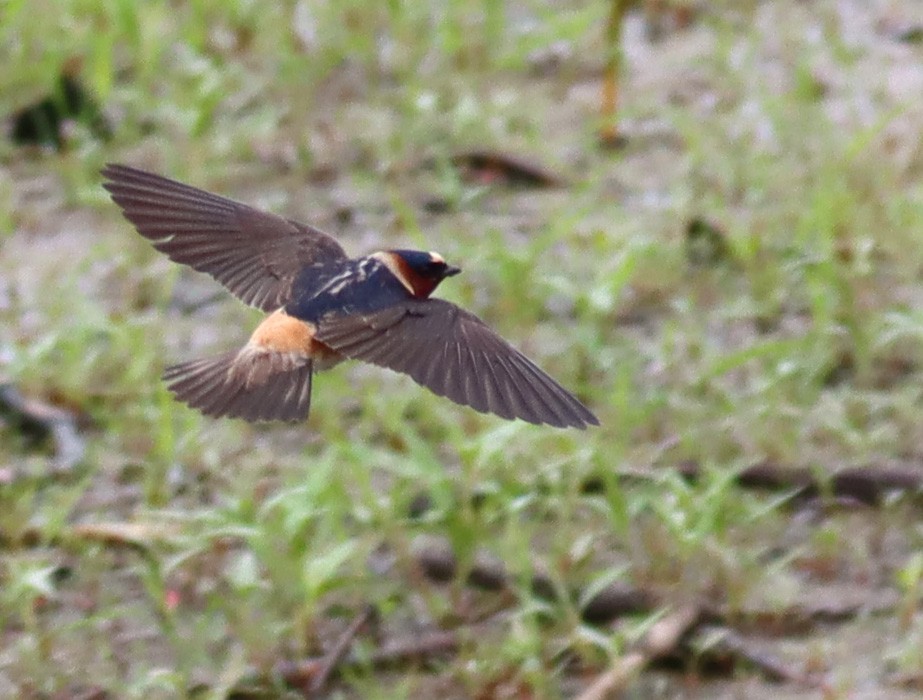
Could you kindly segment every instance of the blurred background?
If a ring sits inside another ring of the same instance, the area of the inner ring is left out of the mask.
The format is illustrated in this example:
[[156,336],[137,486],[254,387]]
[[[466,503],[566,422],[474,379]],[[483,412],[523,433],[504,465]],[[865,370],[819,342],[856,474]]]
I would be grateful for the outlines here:
[[[658,0],[369,2],[362,0],[132,2],[128,0],[0,0],[0,608],[0,696],[33,698],[308,697],[380,698],[683,697],[915,697],[923,686],[923,530],[920,523],[923,330],[923,16],[918,0]],[[435,250],[465,270],[438,293],[478,314],[594,410],[603,425],[583,433],[505,422],[435,397],[403,376],[351,362],[315,377],[311,418],[297,427],[210,420],[173,401],[158,377],[166,364],[240,346],[260,319],[209,279],[171,263],[134,232],[99,185],[105,162],[132,164],[317,226],[335,236],[352,255],[395,246]]]

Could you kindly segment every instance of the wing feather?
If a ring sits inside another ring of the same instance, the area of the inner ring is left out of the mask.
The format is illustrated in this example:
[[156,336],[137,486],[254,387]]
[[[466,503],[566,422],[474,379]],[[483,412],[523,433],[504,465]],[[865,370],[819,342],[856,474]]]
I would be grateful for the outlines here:
[[547,411],[555,414],[564,422],[582,421],[588,421],[590,417],[595,418],[581,402],[561,388],[559,384],[541,370],[525,356],[520,355],[513,359],[513,364],[519,367],[521,372],[533,380],[526,383],[541,396],[541,401]]
[[289,301],[292,285],[300,271],[307,265],[346,259],[346,253],[333,238],[317,229],[154,174],[126,166],[109,164],[101,172],[107,180],[104,185],[129,221],[159,250],[175,261],[211,275],[244,302],[267,311],[275,310]]
[[452,359],[453,374],[452,379],[456,384],[459,395],[464,396],[467,404],[481,412],[487,412],[489,408],[483,387],[491,380],[486,376],[490,366],[479,360],[474,351],[469,345],[457,341],[451,345],[446,344]]
[[584,428],[588,425],[598,425],[598,419],[575,397],[495,333],[477,317],[446,301],[435,299],[409,301],[373,314],[321,319],[315,338],[346,357],[363,360],[407,374],[437,394],[482,412],[490,412],[505,418],[519,418],[528,422],[555,426]]

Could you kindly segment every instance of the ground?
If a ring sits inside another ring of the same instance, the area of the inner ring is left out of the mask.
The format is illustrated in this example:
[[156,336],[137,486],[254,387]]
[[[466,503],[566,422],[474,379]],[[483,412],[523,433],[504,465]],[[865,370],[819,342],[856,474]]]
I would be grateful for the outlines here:
[[[65,125],[62,149],[3,141],[0,150],[0,448],[0,695],[30,697],[308,697],[321,659],[343,638],[349,652],[314,697],[576,697],[658,638],[647,631],[695,612],[662,659],[643,663],[618,686],[626,697],[915,697],[923,681],[923,529],[920,522],[923,247],[923,24],[917,0],[840,0],[689,3],[692,23],[669,20],[658,35],[635,8],[624,25],[619,150],[599,146],[599,102],[608,2],[267,3],[118,3],[8,2],[0,32],[0,110],[10,116],[49,94],[63,69],[97,98],[111,133],[78,116]],[[130,228],[100,186],[99,167],[112,160],[150,169],[326,229],[354,255],[387,246],[436,250],[465,272],[443,283],[439,294],[476,312],[594,410],[602,426],[580,433],[505,422],[437,398],[405,377],[350,362],[315,377],[312,415],[302,426],[256,425],[207,419],[173,401],[158,377],[167,364],[242,345],[260,318],[207,278],[170,263]],[[820,490],[751,489],[754,467],[806,475]],[[868,499],[829,477],[845,468],[874,483],[895,472],[907,480]],[[521,182],[496,154],[512,156],[554,176],[539,183]],[[601,605],[622,591],[624,606]]]

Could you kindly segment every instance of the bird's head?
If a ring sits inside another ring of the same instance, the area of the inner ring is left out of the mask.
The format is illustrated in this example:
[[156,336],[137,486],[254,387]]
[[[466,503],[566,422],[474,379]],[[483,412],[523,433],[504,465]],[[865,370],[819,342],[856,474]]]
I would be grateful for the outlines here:
[[387,252],[392,258],[396,264],[392,270],[411,291],[417,298],[426,298],[431,294],[443,279],[460,273],[461,269],[447,264],[442,256],[437,253],[411,250],[392,250]]

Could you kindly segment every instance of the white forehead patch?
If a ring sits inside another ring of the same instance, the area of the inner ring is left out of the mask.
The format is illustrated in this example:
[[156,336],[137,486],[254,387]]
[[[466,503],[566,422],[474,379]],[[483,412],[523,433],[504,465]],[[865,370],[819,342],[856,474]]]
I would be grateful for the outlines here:
[[444,259],[439,253],[432,251],[428,251],[432,262],[439,263],[445,263]]

